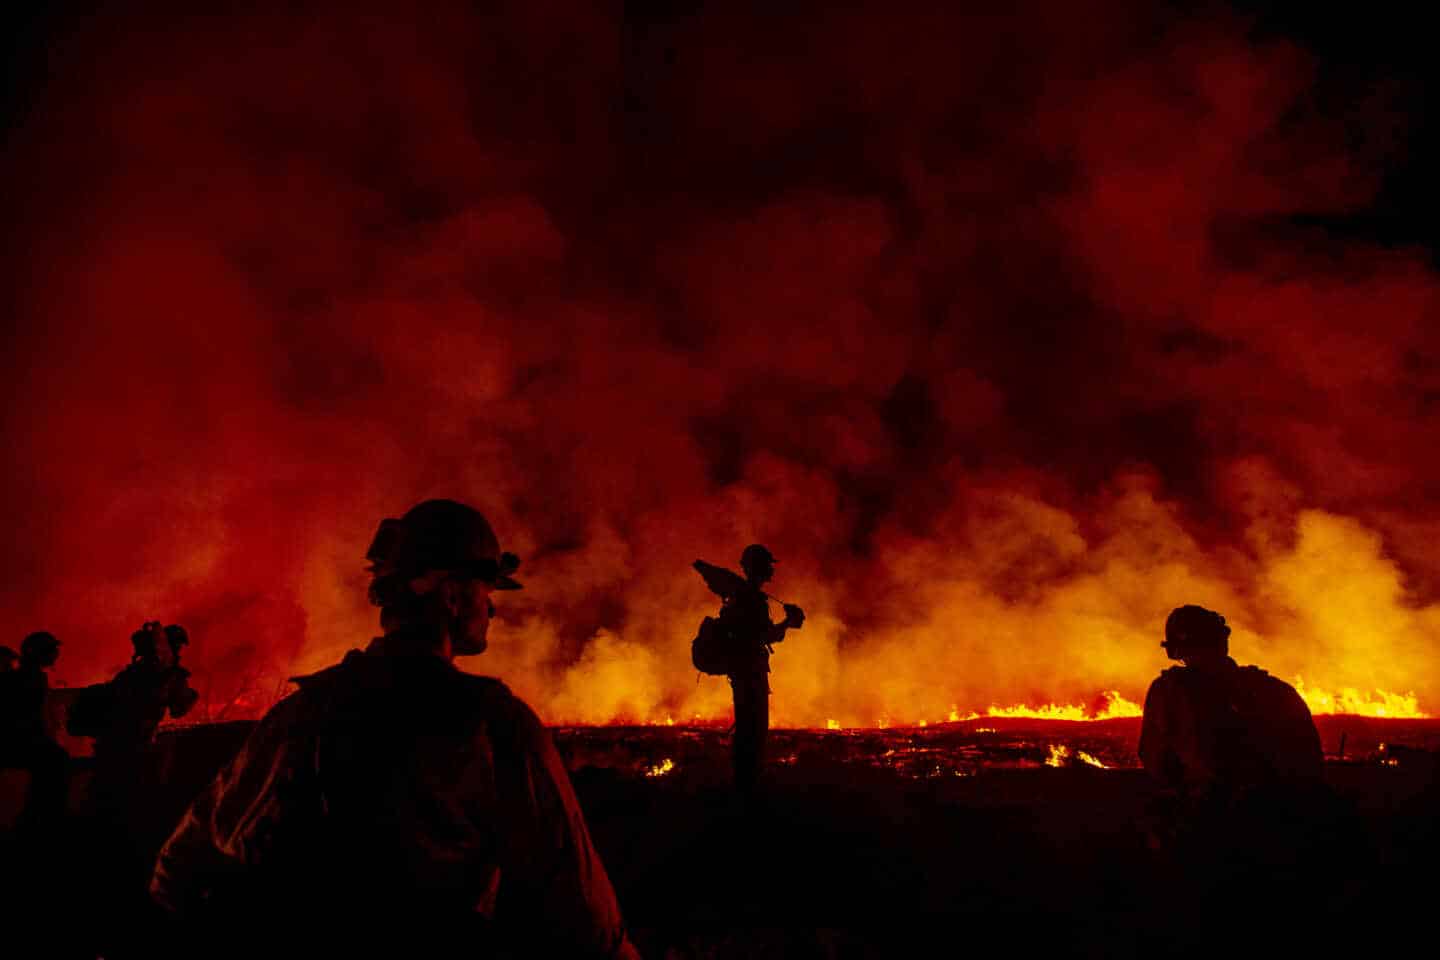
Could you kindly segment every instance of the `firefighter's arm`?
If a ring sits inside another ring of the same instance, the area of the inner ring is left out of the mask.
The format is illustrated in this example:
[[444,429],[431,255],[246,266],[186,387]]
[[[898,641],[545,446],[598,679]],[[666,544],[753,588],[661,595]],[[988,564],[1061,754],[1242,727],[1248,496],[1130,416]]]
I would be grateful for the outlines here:
[[799,629],[803,626],[805,615],[802,609],[797,605],[788,603],[783,605],[786,615],[785,619],[779,623],[771,624],[767,636],[766,642],[772,645],[783,641],[786,631],[792,629]]
[[174,667],[171,675],[166,705],[171,717],[177,719],[184,716],[193,708],[199,697],[198,692],[188,685],[189,671],[179,667]]
[[237,755],[193,802],[159,852],[150,883],[150,897],[163,908],[183,913],[201,904],[219,882],[264,858],[277,829],[291,812],[285,808],[293,802],[296,758],[303,752],[288,742],[295,704],[294,697],[276,706],[257,726]]
[[1148,689],[1143,709],[1142,724],[1138,752],[1144,768],[1152,777],[1168,784],[1173,780],[1178,759],[1174,754],[1172,745],[1173,733],[1170,729],[1164,678],[1156,678]]
[[1324,776],[1324,755],[1322,743],[1308,706],[1298,693],[1287,686],[1284,690],[1284,699],[1288,701],[1287,729],[1292,732],[1286,755],[1290,758],[1291,774],[1308,779],[1318,779]]
[[[519,760],[529,789],[519,790],[518,831],[511,836],[510,875],[516,885],[505,891],[505,873],[502,868],[501,912],[514,911],[505,921],[526,928],[532,937],[537,930],[545,931],[558,955],[638,960],[639,954],[628,939],[615,893],[591,837],[566,770],[549,734],[523,704],[515,732],[519,741]],[[516,796],[513,786],[504,792]]]

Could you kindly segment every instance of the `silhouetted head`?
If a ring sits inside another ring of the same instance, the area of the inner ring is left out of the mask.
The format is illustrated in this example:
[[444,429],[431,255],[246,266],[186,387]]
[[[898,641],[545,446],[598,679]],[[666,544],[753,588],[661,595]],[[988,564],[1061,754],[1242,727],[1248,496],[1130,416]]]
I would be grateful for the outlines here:
[[762,584],[769,581],[774,575],[775,558],[765,546],[760,544],[751,544],[744,549],[741,556],[740,565],[748,580],[756,584]]
[[170,666],[174,661],[174,648],[166,640],[166,630],[159,620],[145,620],[138,630],[130,634],[130,644],[134,650],[130,657],[131,664],[142,662],[164,666]]
[[171,624],[164,627],[164,634],[171,649],[178,655],[181,648],[189,644],[188,634],[183,626],[176,624]]
[[1161,645],[1171,659],[1180,660],[1196,656],[1214,656],[1223,657],[1228,655],[1228,640],[1231,630],[1223,616],[1218,613],[1197,605],[1186,605],[1174,609],[1166,620],[1165,639]]
[[48,668],[58,661],[61,643],[53,634],[46,631],[37,631],[26,636],[22,642],[20,654],[21,665],[40,668]]
[[521,585],[511,577],[520,564],[518,556],[500,551],[498,539],[485,517],[472,507],[450,500],[429,500],[417,505],[399,519],[383,519],[366,555],[373,578],[369,591],[370,602],[382,608],[382,624],[387,631],[421,628],[441,632],[449,638],[451,651],[458,655],[478,654],[485,649],[489,622],[494,612],[491,591],[520,589]]
[[19,660],[19,654],[13,649],[7,646],[0,646],[0,672],[5,672],[15,669]]
[[133,651],[132,656],[132,662],[139,661],[153,661],[158,659],[161,642],[164,636],[162,624],[158,621],[147,621],[138,629],[132,633],[131,639]]

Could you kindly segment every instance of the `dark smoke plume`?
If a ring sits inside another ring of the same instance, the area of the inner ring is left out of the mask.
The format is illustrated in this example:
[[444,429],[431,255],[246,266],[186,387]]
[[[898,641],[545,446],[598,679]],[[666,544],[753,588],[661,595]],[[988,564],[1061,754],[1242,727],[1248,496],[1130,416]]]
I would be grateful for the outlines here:
[[1440,706],[1435,646],[1440,488],[1429,451],[1439,409],[1435,275],[1422,251],[1346,238],[1315,223],[1367,209],[1398,149],[1385,99],[1342,101],[1302,45],[1256,33],[1251,20],[1115,0],[1100,7],[1050,3],[976,15],[860,3],[775,13],[769,5],[539,4],[374,16],[292,9],[164,16],[112,10],[55,26],[34,103],[15,122],[3,158],[14,209],[4,228],[14,322],[5,335],[8,534],[0,551],[5,634],[46,627],[66,640],[61,678],[89,683],[124,661],[129,630],[150,617],[185,623],[212,710],[253,711],[273,699],[288,674],[322,665],[375,632],[361,558],[376,523],[431,495],[479,505],[525,563],[526,592],[507,598],[488,655],[470,667],[504,676],[554,722],[722,716],[724,683],[696,684],[685,647],[712,600],[688,566],[696,556],[732,564],[745,543],[765,541],[781,560],[775,590],[812,614],[777,657],[775,712],[780,723],[919,721],[1009,703],[1084,702],[1106,689],[1136,700],[1157,668],[1160,624],[1173,605],[1204,602],[1231,618],[1236,654],[1327,691],[1414,693],[1422,709]]

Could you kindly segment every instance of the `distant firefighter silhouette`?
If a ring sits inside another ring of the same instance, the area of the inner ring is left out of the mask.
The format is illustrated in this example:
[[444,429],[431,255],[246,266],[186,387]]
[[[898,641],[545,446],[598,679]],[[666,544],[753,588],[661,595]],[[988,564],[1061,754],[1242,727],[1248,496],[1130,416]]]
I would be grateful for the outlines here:
[[1229,628],[1223,616],[1197,605],[1177,607],[1167,619],[1164,648],[1171,659],[1183,661],[1184,666],[1168,668],[1153,682],[1146,697],[1139,751],[1145,770],[1190,800],[1225,800],[1255,788],[1320,782],[1324,770],[1320,740],[1306,703],[1290,685],[1255,666],[1240,667],[1228,654]]
[[162,906],[191,917],[232,918],[262,942],[313,943],[329,956],[366,948],[368,938],[402,931],[416,951],[464,923],[469,953],[508,948],[528,956],[635,957],[615,897],[554,743],[533,712],[498,680],[462,673],[452,659],[485,651],[496,591],[517,589],[518,556],[501,552],[495,533],[480,512],[452,500],[430,500],[381,523],[369,549],[371,602],[380,607],[383,635],[319,673],[294,678],[300,689],[267,712],[236,757],[192,804],[160,852],[151,882],[151,896]]
[[71,712],[70,725],[73,733],[96,736],[96,757],[137,755],[153,743],[160,724],[167,714],[174,719],[186,716],[198,699],[198,694],[188,683],[190,672],[178,664],[182,647],[189,643],[185,629],[177,625],[163,626],[159,621],[149,621],[132,634],[132,661],[102,688],[87,688],[86,695],[97,696],[93,717],[76,716],[85,712],[83,695]]
[[159,726],[166,716],[179,719],[190,712],[199,695],[188,683],[190,672],[179,665],[181,648],[189,643],[185,628],[149,620],[131,635],[132,661],[107,683],[86,687],[71,704],[66,727],[72,735],[95,737],[95,768],[92,794],[97,814],[133,840],[139,841],[138,829],[147,809],[147,798],[155,783],[153,746]]
[[697,559],[693,565],[710,589],[724,601],[717,617],[706,617],[692,645],[692,660],[701,672],[727,676],[732,687],[734,710],[732,753],[735,787],[743,794],[751,794],[758,783],[768,731],[770,655],[789,629],[799,629],[805,620],[801,607],[784,603],[785,619],[777,624],[770,620],[768,595],[761,588],[773,578],[776,560],[765,546],[754,543],[743,550],[740,563],[745,576]]
[[52,737],[46,721],[46,702],[49,690],[47,671],[58,661],[61,643],[52,633],[41,631],[30,634],[23,639],[17,668],[0,672],[0,767],[27,770],[30,780],[21,824],[28,828],[49,827],[64,815],[69,783],[69,755]]

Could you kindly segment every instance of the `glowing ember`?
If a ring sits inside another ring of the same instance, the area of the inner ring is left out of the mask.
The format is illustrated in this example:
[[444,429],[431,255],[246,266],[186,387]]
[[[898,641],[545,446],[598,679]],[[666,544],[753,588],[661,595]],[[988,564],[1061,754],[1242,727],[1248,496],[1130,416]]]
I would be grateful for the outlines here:
[[837,730],[841,729],[840,724],[834,719],[826,719],[826,730]]
[[[871,769],[931,783],[954,782],[955,778],[982,776],[986,771],[1029,770],[1043,776],[1052,769],[1096,771],[1095,778],[1139,768],[1135,745],[1140,723],[1133,718],[1102,724],[1047,721],[1007,720],[992,727],[930,724],[928,728],[894,728],[844,727],[842,736],[824,729],[790,728],[773,730],[771,760],[777,768],[824,770],[827,778],[841,768]],[[655,726],[644,729],[587,726],[557,729],[555,736],[570,769],[613,768],[642,781],[649,771],[666,769],[660,758],[672,758],[671,781],[679,771],[722,770],[729,758],[730,735],[724,726],[690,728],[681,724],[674,728]],[[1382,768],[1425,767],[1440,744],[1440,720],[1368,719],[1361,723],[1322,714],[1316,724],[1330,760],[1343,762],[1335,747],[1348,734],[1346,757]]]
[[967,771],[960,769],[947,769],[945,766],[937,764],[925,775],[930,778],[949,777],[962,778],[973,775]]
[[646,770],[645,777],[659,777],[664,776],[672,772],[676,766],[672,758],[665,758],[660,764],[652,766]]

